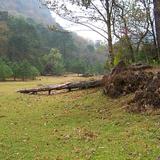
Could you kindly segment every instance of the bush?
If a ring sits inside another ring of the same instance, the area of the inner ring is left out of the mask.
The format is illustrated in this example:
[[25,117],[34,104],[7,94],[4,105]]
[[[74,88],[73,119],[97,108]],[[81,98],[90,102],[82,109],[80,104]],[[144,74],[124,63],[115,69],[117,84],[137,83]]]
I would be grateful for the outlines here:
[[115,55],[114,60],[114,66],[115,66],[119,63],[122,58],[122,52],[120,51]]
[[32,66],[28,61],[24,60],[19,66],[17,72],[17,77],[23,79],[21,80],[30,79],[35,79],[35,77],[39,75],[39,72],[36,67]]
[[34,79],[36,79],[34,78],[40,75],[40,74],[37,68],[33,66],[31,66],[30,70],[31,68],[31,78]]

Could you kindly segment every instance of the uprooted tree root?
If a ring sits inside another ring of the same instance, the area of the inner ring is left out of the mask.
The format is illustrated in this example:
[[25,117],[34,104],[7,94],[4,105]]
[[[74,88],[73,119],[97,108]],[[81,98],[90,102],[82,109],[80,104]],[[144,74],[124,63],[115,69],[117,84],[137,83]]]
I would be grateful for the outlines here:
[[135,95],[133,99],[129,102],[128,101],[127,110],[130,112],[142,112],[147,110],[148,109],[155,109],[160,108],[160,73],[155,74],[151,72],[145,72],[145,71],[141,69],[138,71],[132,70],[130,66],[128,68],[121,62],[113,71],[110,75],[106,76],[104,76],[103,81],[105,87],[104,88],[104,93],[112,98],[118,98],[119,96],[126,95],[130,93],[135,93]]
[[160,109],[160,73],[156,73],[150,82],[145,85],[143,89],[140,89],[135,92],[135,95],[133,99],[128,103],[127,110],[131,112],[144,112],[151,109]]

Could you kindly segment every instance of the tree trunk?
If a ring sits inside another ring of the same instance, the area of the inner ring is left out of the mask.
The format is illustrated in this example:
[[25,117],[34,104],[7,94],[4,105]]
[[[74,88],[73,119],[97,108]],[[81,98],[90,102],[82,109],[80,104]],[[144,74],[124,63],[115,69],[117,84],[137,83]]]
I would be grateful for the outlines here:
[[151,23],[151,29],[153,36],[154,44],[156,48],[157,46],[156,35],[154,27],[154,23],[150,15],[149,19],[150,25]]
[[107,19],[107,23],[108,37],[108,48],[111,64],[112,66],[114,63],[114,54],[113,49],[112,36],[111,21],[111,14],[112,12],[110,10],[110,5],[108,0],[106,0],[106,5]]
[[[114,64],[114,60],[113,47],[112,41],[112,37],[111,33],[112,35],[110,27],[108,27],[108,49],[111,63],[112,66]],[[110,31],[109,32],[109,30],[110,30]]]
[[153,0],[154,4],[154,11],[155,21],[156,35],[158,49],[158,53],[160,53],[160,1],[158,0]]
[[131,41],[128,35],[129,34],[126,34],[126,38],[128,45],[129,50],[130,52],[132,63],[135,62],[134,49],[133,49]]
[[37,94],[39,92],[43,92],[47,91],[50,96],[51,92],[51,91],[56,90],[61,90],[68,89],[70,91],[73,89],[86,89],[98,87],[102,86],[102,80],[100,79],[101,80],[97,80],[83,81],[75,83],[58,84],[56,85],[50,85],[38,88],[27,89],[23,89],[16,92],[18,92],[28,94]]

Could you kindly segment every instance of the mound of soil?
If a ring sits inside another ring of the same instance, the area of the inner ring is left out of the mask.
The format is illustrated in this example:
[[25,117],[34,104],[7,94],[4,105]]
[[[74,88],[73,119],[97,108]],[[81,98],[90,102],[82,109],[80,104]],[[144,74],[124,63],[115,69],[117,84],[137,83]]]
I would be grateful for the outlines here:
[[149,72],[149,73],[141,71],[137,72],[131,71],[124,71],[117,74],[106,76],[103,81],[105,82],[104,93],[112,98],[116,98],[122,95],[126,95],[127,94],[132,93],[139,89],[143,89],[146,84],[150,82],[153,77],[153,73]]
[[149,109],[160,109],[160,72],[156,73],[153,78],[145,85],[143,89],[140,89],[135,92],[135,96],[134,96],[133,100],[131,100],[128,104],[128,105],[127,109],[131,112],[143,112],[148,110]]
[[131,93],[135,93],[135,95],[133,99],[128,103],[128,105],[127,109],[132,112],[139,112],[146,111],[149,107],[149,109],[154,108],[159,108],[160,110],[160,72],[157,73],[144,71],[150,66],[145,65],[137,66],[130,66],[126,67],[124,63],[120,62],[112,71],[111,74],[103,77],[104,89],[104,93],[112,98],[117,98],[117,97]]

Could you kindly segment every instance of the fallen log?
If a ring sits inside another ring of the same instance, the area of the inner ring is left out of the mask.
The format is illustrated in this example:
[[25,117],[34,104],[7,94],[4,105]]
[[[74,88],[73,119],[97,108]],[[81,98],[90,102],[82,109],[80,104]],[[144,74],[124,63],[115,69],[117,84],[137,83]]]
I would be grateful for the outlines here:
[[58,90],[65,89],[69,83],[65,83],[67,84],[52,85],[48,85],[43,87],[35,88],[27,89],[23,89],[16,92],[28,94],[37,94],[39,92],[43,92],[48,91],[50,95],[51,93],[51,91],[54,90]]
[[102,80],[93,80],[89,81],[83,81],[75,83],[69,83],[54,85],[50,85],[43,87],[28,89],[23,89],[16,92],[27,94],[37,94],[39,92],[43,92],[47,91],[50,96],[51,92],[51,91],[56,90],[61,90],[68,89],[70,91],[73,89],[85,89],[99,87],[102,85]]

